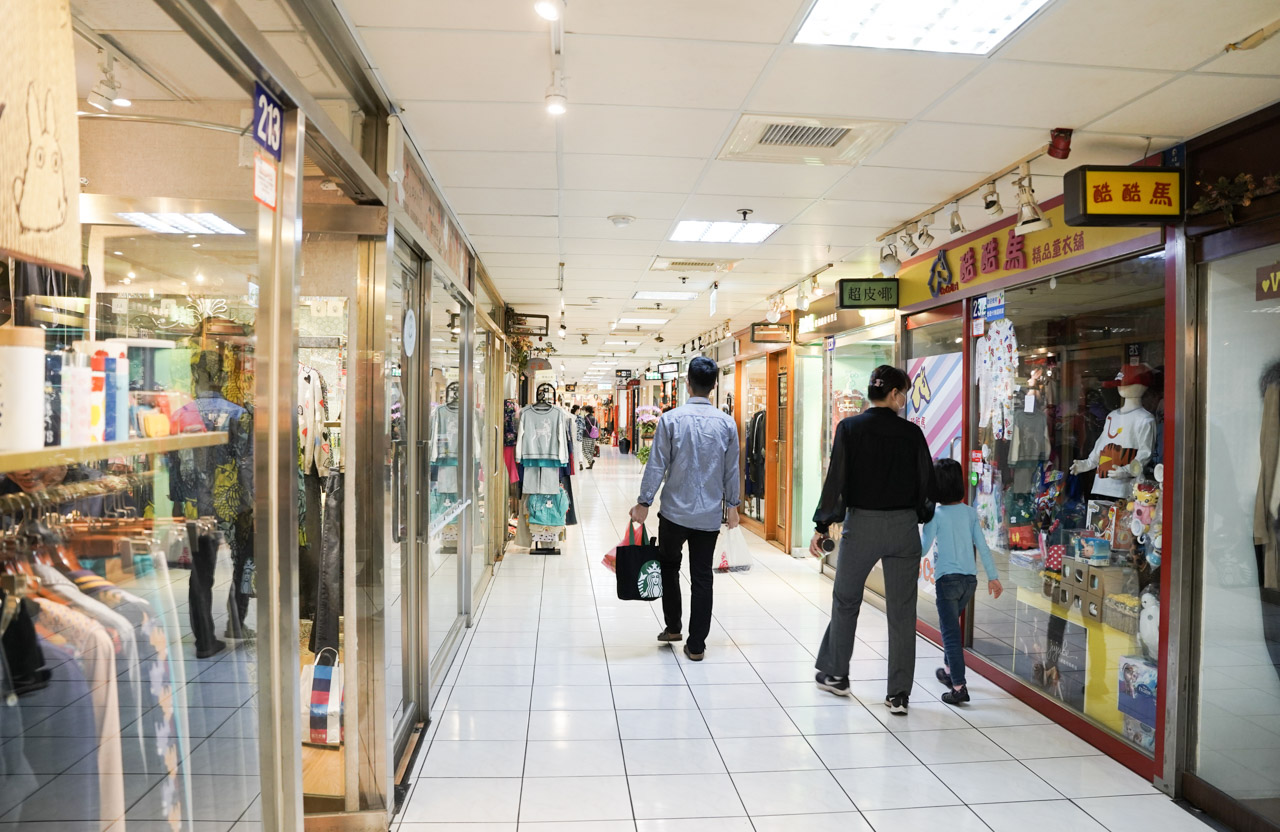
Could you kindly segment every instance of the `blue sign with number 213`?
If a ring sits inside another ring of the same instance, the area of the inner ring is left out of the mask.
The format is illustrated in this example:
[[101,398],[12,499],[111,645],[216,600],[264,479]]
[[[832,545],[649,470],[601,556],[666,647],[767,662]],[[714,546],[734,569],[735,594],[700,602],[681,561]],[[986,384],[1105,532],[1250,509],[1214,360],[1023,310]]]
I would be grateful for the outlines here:
[[272,155],[278,163],[281,159],[283,113],[281,103],[260,84],[256,82],[254,93],[254,106],[252,130],[255,142]]

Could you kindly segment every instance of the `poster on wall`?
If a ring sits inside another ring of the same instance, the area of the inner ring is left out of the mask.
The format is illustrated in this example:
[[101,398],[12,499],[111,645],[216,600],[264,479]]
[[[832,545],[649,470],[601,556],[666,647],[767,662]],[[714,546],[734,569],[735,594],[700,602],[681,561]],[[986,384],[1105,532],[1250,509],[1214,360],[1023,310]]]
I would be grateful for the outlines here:
[[69,0],[6,0],[4,19],[5,69],[0,75],[0,169],[3,173],[0,191],[0,254],[52,267],[77,275],[82,274],[80,230],[78,208],[79,180],[79,154],[76,81]]
[[909,420],[921,427],[927,439],[931,454],[935,459],[946,457],[959,459],[963,409],[963,353],[955,352],[909,360],[907,370],[911,383],[908,393],[906,415]]

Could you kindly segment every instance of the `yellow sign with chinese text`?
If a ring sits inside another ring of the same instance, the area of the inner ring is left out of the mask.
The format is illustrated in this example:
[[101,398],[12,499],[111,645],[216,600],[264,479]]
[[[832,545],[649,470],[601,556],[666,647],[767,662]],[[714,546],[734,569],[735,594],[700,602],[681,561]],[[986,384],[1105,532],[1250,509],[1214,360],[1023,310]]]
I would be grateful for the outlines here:
[[1179,222],[1183,215],[1183,186],[1181,169],[1168,167],[1082,166],[1069,171],[1063,178],[1065,222],[1072,226],[1117,225],[1157,225]]
[[1014,233],[1014,224],[1007,224],[996,230],[940,250],[933,256],[903,267],[898,275],[900,283],[900,307],[905,308],[950,296],[956,299],[978,293],[972,290],[989,283],[1031,272],[1051,274],[1086,265],[1092,260],[1103,259],[1123,252],[1112,252],[1113,247],[1137,241],[1149,237],[1152,245],[1159,241],[1161,232],[1152,229],[1115,227],[1095,227],[1073,228],[1064,224],[1062,204],[1044,211],[1044,216],[1052,222],[1051,228],[1022,235]]

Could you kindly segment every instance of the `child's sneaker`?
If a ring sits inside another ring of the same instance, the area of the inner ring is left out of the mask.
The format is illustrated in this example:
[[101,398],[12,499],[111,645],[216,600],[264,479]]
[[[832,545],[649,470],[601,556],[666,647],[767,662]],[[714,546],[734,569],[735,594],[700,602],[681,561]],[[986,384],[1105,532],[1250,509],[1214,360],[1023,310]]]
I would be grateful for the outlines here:
[[956,706],[970,701],[970,696],[966,686],[962,685],[959,689],[953,689],[942,694],[941,699],[945,704]]
[[953,687],[952,681],[950,675],[944,667],[938,667],[935,673],[936,677],[943,685],[949,689]]

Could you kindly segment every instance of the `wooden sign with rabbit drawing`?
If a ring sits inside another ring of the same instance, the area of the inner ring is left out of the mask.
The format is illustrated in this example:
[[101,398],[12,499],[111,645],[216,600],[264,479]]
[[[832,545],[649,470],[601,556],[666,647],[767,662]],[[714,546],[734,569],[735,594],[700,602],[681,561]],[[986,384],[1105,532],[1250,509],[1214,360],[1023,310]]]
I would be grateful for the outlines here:
[[79,216],[79,158],[76,80],[69,0],[5,0],[4,26],[0,27],[0,51],[6,56],[4,72],[0,72],[0,254],[53,267],[78,275],[82,273]]

